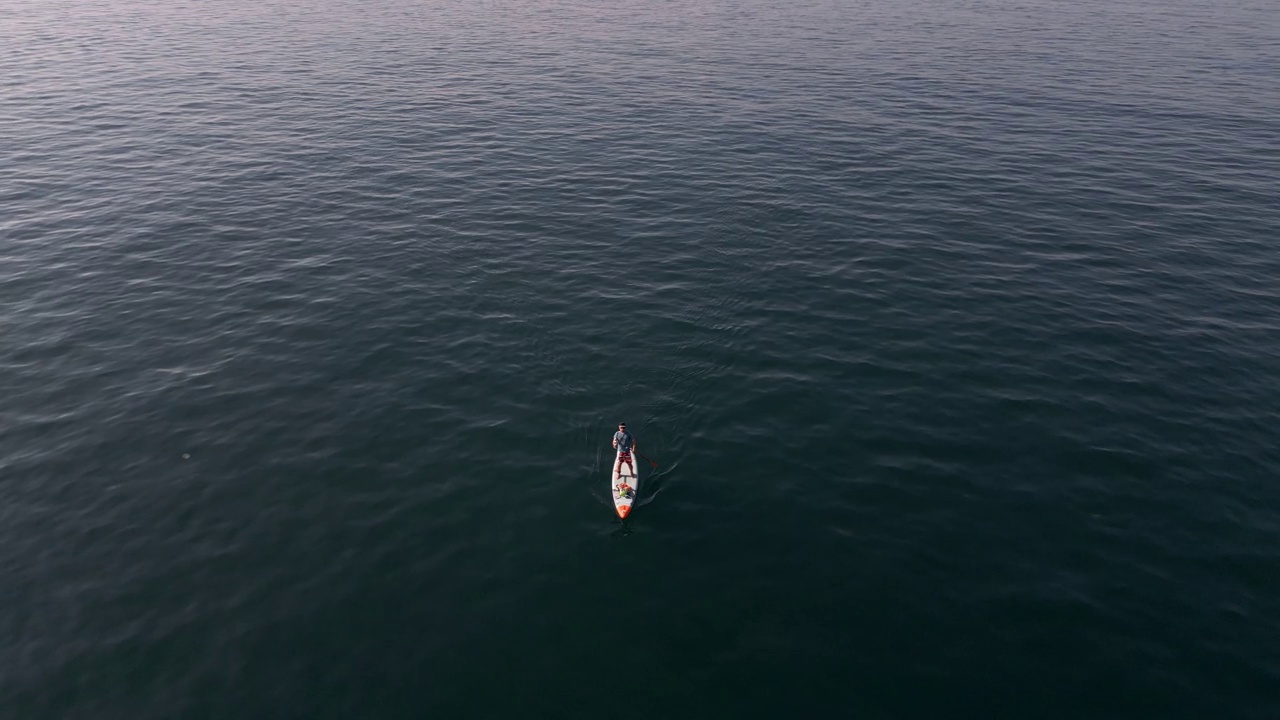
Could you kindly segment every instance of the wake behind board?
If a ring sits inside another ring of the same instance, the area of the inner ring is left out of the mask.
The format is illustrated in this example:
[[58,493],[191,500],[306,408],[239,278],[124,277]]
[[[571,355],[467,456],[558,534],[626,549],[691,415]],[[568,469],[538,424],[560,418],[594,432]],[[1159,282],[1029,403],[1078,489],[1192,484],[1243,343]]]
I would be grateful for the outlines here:
[[614,464],[619,466],[619,473],[613,473],[613,466],[610,467],[611,479],[610,490],[614,500],[616,510],[619,517],[625,519],[630,512],[638,490],[638,477],[634,451],[629,460],[617,461],[622,457],[620,452]]

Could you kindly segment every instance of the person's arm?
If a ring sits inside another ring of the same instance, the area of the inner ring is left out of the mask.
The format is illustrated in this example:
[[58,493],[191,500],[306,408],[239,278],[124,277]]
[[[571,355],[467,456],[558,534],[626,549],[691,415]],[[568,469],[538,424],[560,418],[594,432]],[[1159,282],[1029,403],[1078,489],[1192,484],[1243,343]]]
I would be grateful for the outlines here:
[[613,436],[612,445],[614,449],[616,449],[618,444],[618,440],[617,433]]

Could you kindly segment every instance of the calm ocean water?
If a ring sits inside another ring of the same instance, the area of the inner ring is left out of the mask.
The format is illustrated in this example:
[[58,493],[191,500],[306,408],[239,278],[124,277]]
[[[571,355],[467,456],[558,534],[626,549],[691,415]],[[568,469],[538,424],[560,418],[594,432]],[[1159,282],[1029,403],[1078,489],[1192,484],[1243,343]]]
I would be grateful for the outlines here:
[[[220,0],[185,2],[10,0],[0,5],[0,718],[1266,718],[1280,718],[1280,92],[1280,9],[1273,1],[733,0],[652,1]],[[607,492],[611,431],[626,419],[653,460],[628,527],[617,525]]]

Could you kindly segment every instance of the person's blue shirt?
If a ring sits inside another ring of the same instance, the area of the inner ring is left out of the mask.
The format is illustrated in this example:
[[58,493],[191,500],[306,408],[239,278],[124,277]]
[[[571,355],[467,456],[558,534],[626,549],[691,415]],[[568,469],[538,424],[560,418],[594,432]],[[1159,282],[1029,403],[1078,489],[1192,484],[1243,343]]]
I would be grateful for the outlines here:
[[617,444],[617,449],[624,452],[630,452],[634,442],[634,438],[628,431],[621,431],[616,432],[613,439]]

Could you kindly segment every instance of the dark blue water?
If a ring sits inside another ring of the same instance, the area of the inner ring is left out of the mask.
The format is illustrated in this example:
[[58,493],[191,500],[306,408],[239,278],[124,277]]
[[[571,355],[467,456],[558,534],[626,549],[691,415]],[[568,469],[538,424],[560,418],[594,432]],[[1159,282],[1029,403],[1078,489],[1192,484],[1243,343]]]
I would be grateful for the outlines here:
[[[0,716],[8,718],[675,718],[679,717],[1280,718],[1280,248],[1280,11],[1274,3],[1174,0],[553,2],[346,1],[16,2],[0,6]],[[648,457],[633,518],[619,526],[608,495],[609,437],[625,419]]]

